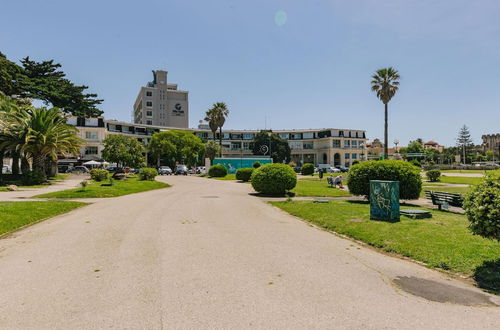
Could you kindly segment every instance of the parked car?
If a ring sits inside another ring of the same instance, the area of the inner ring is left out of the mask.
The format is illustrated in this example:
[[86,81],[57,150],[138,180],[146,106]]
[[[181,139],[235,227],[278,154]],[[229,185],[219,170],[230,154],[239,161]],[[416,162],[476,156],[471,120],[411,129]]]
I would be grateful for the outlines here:
[[159,176],[160,175],[172,175],[173,173],[172,169],[168,166],[160,166],[158,169]]
[[107,171],[111,173],[117,172],[115,171],[119,168],[118,167],[112,166],[113,167],[109,167],[108,166]]
[[341,171],[340,169],[332,166],[333,167],[329,167],[327,170],[328,173],[340,173]]
[[11,167],[8,165],[3,165],[2,168],[2,173],[11,173]]
[[293,168],[296,173],[301,173],[301,167],[299,166],[297,166]]
[[84,166],[77,166],[69,168],[68,167],[67,173],[80,174],[85,174],[90,172],[88,168]]
[[186,165],[177,165],[175,169],[174,175],[187,175],[188,173],[188,169]]
[[196,170],[196,174],[205,174],[206,172],[206,168],[204,167],[197,167]]
[[341,172],[345,172],[344,173],[349,171],[349,169],[347,167],[343,166],[339,166],[338,168]]

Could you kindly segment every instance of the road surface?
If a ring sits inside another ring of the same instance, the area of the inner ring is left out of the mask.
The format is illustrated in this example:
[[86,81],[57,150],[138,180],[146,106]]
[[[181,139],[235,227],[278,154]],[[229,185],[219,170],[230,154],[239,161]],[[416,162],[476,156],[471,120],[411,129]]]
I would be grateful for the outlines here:
[[277,209],[250,195],[251,186],[247,184],[193,177],[163,177],[159,179],[173,184],[172,188],[164,189],[109,199],[100,199],[96,203],[32,226],[0,240],[0,329],[242,329],[246,328],[305,329],[323,328],[348,329],[497,329],[500,321],[500,300],[468,285],[411,262],[385,255],[312,226]]

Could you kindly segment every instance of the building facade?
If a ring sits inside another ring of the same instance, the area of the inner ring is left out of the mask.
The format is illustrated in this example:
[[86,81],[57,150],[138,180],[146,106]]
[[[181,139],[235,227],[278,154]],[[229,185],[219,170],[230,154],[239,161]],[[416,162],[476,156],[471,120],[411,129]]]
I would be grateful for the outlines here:
[[[362,161],[367,159],[366,150],[363,145],[367,142],[365,130],[341,129],[324,128],[326,129],[282,130],[272,130],[283,139],[287,140],[291,149],[291,160],[300,166],[305,163],[322,164],[330,164],[334,166],[349,166],[355,161]],[[70,117],[67,122],[76,126],[80,137],[86,141],[81,150],[78,159],[68,160],[60,160],[60,164],[66,162],[76,164],[91,160],[98,160],[102,159],[103,141],[109,134],[118,134],[133,137],[144,143],[148,143],[155,132],[170,130],[176,130],[180,128],[122,122],[113,120],[95,119]],[[260,130],[228,130],[223,131],[222,135],[223,157],[247,157],[253,155],[249,145]],[[213,133],[206,127],[202,125],[198,128],[189,128],[183,129],[191,132],[205,141],[213,138]],[[218,132],[215,139],[219,139]]]
[[168,83],[167,79],[168,75],[168,71],[157,70],[153,72],[153,81],[140,89],[133,106],[133,122],[137,124],[141,124],[165,127],[184,128],[188,128],[189,122],[189,112],[188,91],[178,90],[178,84]]
[[483,140],[482,146],[484,151],[492,151],[495,153],[500,153],[500,134],[498,133],[496,134],[490,134],[482,135],[482,142]]

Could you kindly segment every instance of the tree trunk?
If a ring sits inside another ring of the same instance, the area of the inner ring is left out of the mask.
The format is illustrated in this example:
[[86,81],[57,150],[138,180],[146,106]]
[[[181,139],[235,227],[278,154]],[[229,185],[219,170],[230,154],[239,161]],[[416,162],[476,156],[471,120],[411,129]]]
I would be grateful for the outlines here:
[[19,174],[19,160],[20,156],[18,152],[13,152],[12,155],[12,166],[11,171],[12,169],[12,174],[17,175]]
[[384,159],[388,159],[388,105],[386,102],[385,107],[385,116],[384,133]]
[[221,159],[222,155],[222,127],[223,126],[219,127],[219,147],[220,145],[219,156]]
[[213,131],[213,140],[215,143],[216,139],[216,131]]
[[26,157],[22,156],[21,159],[21,169],[22,173],[25,173],[29,171],[30,169],[30,165]]
[[4,155],[4,151],[2,150],[0,150],[0,183],[4,182],[3,181],[3,167]]

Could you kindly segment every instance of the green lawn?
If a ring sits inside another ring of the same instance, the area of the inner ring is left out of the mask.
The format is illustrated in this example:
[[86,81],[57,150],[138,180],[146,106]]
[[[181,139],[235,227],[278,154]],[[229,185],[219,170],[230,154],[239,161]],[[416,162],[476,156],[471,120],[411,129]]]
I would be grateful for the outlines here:
[[87,203],[76,202],[46,201],[42,202],[0,202],[0,235],[13,231],[21,227],[43,220],[47,219],[60,214],[65,213],[82,206],[87,205]]
[[355,238],[385,251],[397,253],[425,263],[429,266],[444,269],[471,276],[477,268],[489,261],[496,262],[496,269],[489,271],[491,283],[482,285],[494,291],[500,289],[500,243],[472,235],[468,229],[468,221],[465,216],[444,211],[431,210],[433,218],[414,220],[402,216],[400,222],[389,222],[369,220],[369,204],[364,202],[337,201],[321,204],[305,201],[272,202],[270,203],[296,216],[300,217],[327,229]]
[[441,176],[439,182],[445,183],[458,184],[476,184],[480,183],[483,179],[482,177],[461,177],[445,176]]
[[224,177],[208,177],[212,179],[223,180],[236,180],[236,174],[228,174]]
[[464,169],[462,170],[439,170],[443,173],[478,173],[482,174],[487,173],[493,170],[478,170]]
[[107,184],[107,181],[99,182],[91,182],[85,189],[81,188],[77,188],[48,193],[35,196],[37,198],[100,198],[115,197],[157,189],[165,188],[171,186],[165,183],[157,181],[140,181],[135,178],[129,178],[128,180],[122,181],[115,180],[113,186],[103,186],[100,184]]
[[347,191],[335,188],[331,188],[328,184],[325,177],[321,181],[317,178],[311,178],[298,179],[296,187],[292,191],[297,196],[305,196],[327,197],[327,196],[331,197],[350,196],[350,193]]

